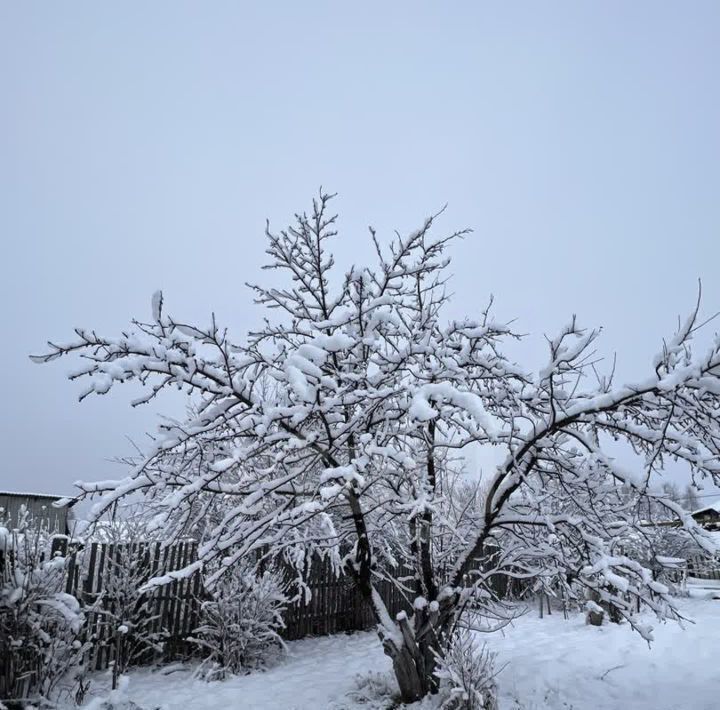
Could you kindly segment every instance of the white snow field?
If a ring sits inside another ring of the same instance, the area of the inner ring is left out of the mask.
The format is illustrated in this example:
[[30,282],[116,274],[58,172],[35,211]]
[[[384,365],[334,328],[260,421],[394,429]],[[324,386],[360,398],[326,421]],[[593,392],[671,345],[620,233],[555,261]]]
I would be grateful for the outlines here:
[[565,621],[561,613],[540,620],[536,612],[524,616],[504,636],[488,639],[488,645],[497,651],[499,664],[508,663],[499,677],[502,709],[543,710],[720,710],[720,601],[710,599],[710,594],[698,593],[705,599],[684,599],[679,605],[685,615],[694,620],[694,624],[686,623],[684,629],[676,622],[662,623],[648,619],[653,626],[654,641],[650,647],[626,624],[595,627],[585,625],[583,616],[576,615]]
[[[680,600],[682,612],[696,622],[682,628],[676,623],[653,623],[655,640],[651,648],[627,624],[598,627],[586,626],[582,614],[572,615],[567,622],[559,612],[540,620],[534,608],[503,632],[482,637],[498,655],[501,710],[711,710],[720,709],[720,601],[712,599],[713,590],[692,589],[693,598]],[[131,673],[126,696],[145,708],[196,710],[224,709],[253,710],[306,710],[366,708],[348,699],[345,694],[354,688],[355,675],[390,671],[390,661],[383,655],[374,632],[302,640],[290,643],[288,656],[271,670],[211,683],[191,679],[188,672],[164,673],[142,670]],[[103,690],[104,677],[98,677],[93,683],[95,692]]]

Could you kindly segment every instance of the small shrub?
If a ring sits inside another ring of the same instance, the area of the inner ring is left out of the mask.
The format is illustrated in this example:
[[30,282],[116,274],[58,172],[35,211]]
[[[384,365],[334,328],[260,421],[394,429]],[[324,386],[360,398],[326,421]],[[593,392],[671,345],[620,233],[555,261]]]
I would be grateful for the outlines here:
[[0,698],[29,700],[50,699],[61,679],[82,671],[82,659],[87,648],[79,638],[85,618],[76,599],[63,591],[65,559],[61,557],[48,559],[50,538],[44,530],[31,527],[27,520],[22,520],[20,527],[11,531],[0,525]]
[[[84,706],[83,710],[144,710],[144,708],[128,698],[129,677],[125,675],[120,675],[114,683],[115,687],[106,695],[93,698],[88,704]],[[159,708],[155,708],[152,710],[159,710]]]
[[495,654],[488,651],[484,645],[479,649],[470,631],[462,629],[456,633],[444,657],[438,657],[438,663],[435,674],[441,679],[441,691],[445,697],[440,706],[441,710],[497,710],[497,691],[494,666]]
[[201,673],[209,680],[224,678],[226,673],[239,673],[262,666],[272,656],[285,647],[278,631],[285,626],[281,615],[287,603],[282,580],[275,572],[266,572],[258,576],[246,569],[241,569],[233,574],[229,574],[218,583],[212,600],[203,602],[201,608],[201,624],[194,632],[195,636],[193,640],[209,652],[206,662],[211,667]]
[[[156,629],[159,616],[156,607],[155,594],[143,593],[139,590],[157,571],[153,574],[150,558],[152,548],[150,544],[138,544],[120,543],[110,547],[111,552],[105,556],[104,563],[102,590],[96,599],[100,620],[98,626],[100,638],[96,640],[97,646],[112,646],[112,688],[116,689],[120,676],[125,674],[131,665],[143,663],[162,655],[168,634],[166,629]],[[171,591],[165,590],[164,595],[170,595]],[[178,605],[182,600],[176,599]]]
[[391,672],[370,672],[356,676],[353,689],[347,693],[347,701],[340,701],[333,706],[333,710],[347,710],[360,707],[364,710],[385,710],[398,707],[399,697],[396,680]]

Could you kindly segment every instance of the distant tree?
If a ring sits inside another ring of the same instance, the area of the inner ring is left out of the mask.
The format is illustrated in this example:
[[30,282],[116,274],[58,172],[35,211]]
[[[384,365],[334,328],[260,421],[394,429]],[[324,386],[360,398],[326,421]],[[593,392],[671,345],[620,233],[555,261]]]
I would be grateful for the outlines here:
[[667,482],[663,484],[663,491],[668,498],[673,501],[678,503],[682,503],[682,495],[679,488],[677,484],[673,482]]
[[696,489],[692,485],[688,484],[685,489],[682,499],[683,504],[686,509],[691,512],[698,510],[702,505]]
[[[117,384],[136,379],[148,388],[139,405],[168,388],[185,390],[197,411],[180,424],[169,423],[146,459],[121,480],[81,484],[83,495],[103,494],[96,515],[128,495],[151,497],[156,509],[154,525],[170,530],[174,519],[197,516],[218,497],[227,506],[201,546],[200,564],[221,565],[209,582],[260,550],[278,554],[301,550],[329,554],[348,571],[375,615],[384,651],[391,657],[404,702],[437,690],[436,665],[469,608],[492,620],[503,617],[489,589],[496,576],[565,579],[571,572],[576,582],[596,592],[647,639],[651,632],[634,615],[638,598],[663,618],[680,616],[667,590],[637,561],[617,552],[617,542],[642,525],[638,507],[649,499],[676,517],[695,540],[709,548],[713,544],[678,503],[650,483],[669,457],[687,462],[696,478],[720,479],[720,340],[699,358],[693,355],[690,344],[698,325],[697,309],[663,345],[646,379],[620,387],[599,371],[593,348],[599,331],[581,329],[574,316],[548,344],[548,362],[535,374],[508,360],[502,346],[517,336],[508,325],[470,303],[476,317],[444,322],[444,308],[449,301],[447,248],[462,232],[434,238],[435,215],[408,236],[397,235],[385,248],[371,229],[377,264],[352,268],[336,278],[330,243],[337,219],[328,212],[329,195],[324,194],[287,229],[278,233],[267,230],[269,262],[267,268],[286,276],[285,285],[252,285],[256,301],[269,309],[264,326],[237,342],[213,320],[206,328],[169,317],[161,293],[152,298],[152,317],[111,338],[80,327],[68,344],[49,344],[49,353],[33,358],[42,363],[77,354],[82,365],[70,377],[88,381],[80,397],[107,393]],[[466,496],[467,512],[446,496],[460,453],[469,447],[502,450],[504,457],[474,494]],[[392,619],[377,590],[382,578],[390,578],[408,595],[412,611]],[[622,466],[604,447],[609,439],[625,441],[639,455],[635,467]],[[409,583],[393,574],[396,560],[411,565],[415,576]]]

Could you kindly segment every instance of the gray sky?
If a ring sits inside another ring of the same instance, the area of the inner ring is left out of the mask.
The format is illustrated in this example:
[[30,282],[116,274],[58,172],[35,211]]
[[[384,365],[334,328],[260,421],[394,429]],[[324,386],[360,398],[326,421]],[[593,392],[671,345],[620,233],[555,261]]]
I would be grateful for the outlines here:
[[365,229],[370,222],[382,232],[413,229],[430,212],[449,202],[443,228],[472,227],[476,233],[455,248],[455,312],[473,315],[493,292],[499,318],[517,317],[519,329],[536,334],[520,349],[528,365],[539,365],[543,332],[556,330],[576,311],[587,325],[603,325],[605,352],[619,351],[621,380],[643,376],[662,338],[694,301],[698,276],[704,280],[705,311],[720,309],[720,82],[720,2],[399,3],[45,3],[18,1],[0,3],[0,297],[2,406],[0,488],[69,492],[73,481],[120,474],[105,458],[128,452],[125,435],[138,439],[155,425],[156,412],[179,413],[179,400],[163,399],[155,409],[130,410],[130,389],[77,404],[78,385],[64,379],[71,361],[40,367],[26,359],[49,339],[67,339],[78,324],[114,334],[133,317],[148,317],[151,292],[163,287],[169,313],[205,323],[212,309],[240,335],[259,315],[242,283],[256,279],[263,259],[265,217],[280,227],[310,200],[320,185],[339,193],[342,235],[337,244],[338,263],[348,265],[367,256]]

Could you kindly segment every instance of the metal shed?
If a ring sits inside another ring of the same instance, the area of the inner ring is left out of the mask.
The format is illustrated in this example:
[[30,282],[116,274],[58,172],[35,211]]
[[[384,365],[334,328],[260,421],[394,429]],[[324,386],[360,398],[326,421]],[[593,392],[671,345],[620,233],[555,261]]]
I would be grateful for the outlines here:
[[27,509],[33,522],[47,528],[50,533],[70,534],[73,518],[71,509],[75,502],[71,500],[69,504],[57,507],[52,504],[57,501],[62,500],[64,496],[45,494],[0,491],[0,524],[10,527],[16,527],[18,523],[18,517],[23,505]]

